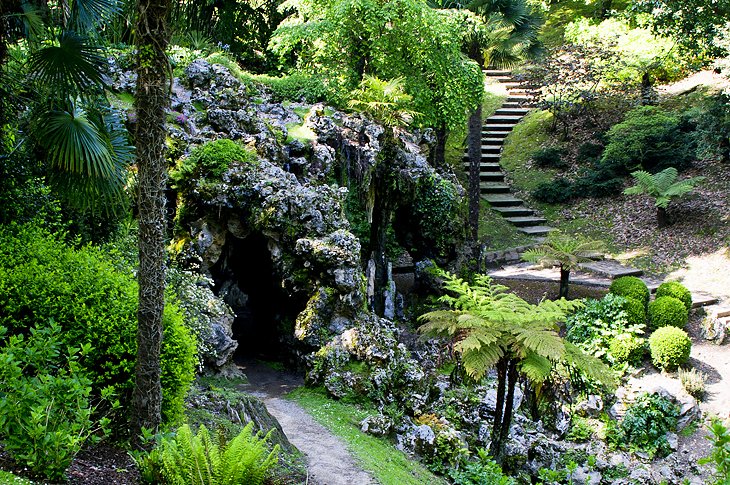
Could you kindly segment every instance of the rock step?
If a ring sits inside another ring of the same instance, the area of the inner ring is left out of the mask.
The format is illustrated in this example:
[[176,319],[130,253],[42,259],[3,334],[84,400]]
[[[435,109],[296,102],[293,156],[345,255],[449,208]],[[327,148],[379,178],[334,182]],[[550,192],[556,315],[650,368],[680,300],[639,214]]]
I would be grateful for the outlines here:
[[500,146],[504,144],[504,137],[482,137],[481,142],[483,145],[481,146],[490,145],[498,145]]
[[530,110],[527,108],[511,108],[503,107],[496,110],[495,113],[497,115],[506,115],[519,116],[521,117],[527,114]]
[[489,76],[511,76],[512,72],[508,70],[490,69],[487,69],[483,70],[484,75]]
[[511,216],[509,217],[505,217],[505,220],[518,227],[538,226],[547,222],[546,218],[534,216]]
[[487,195],[482,195],[482,199],[486,200],[491,206],[496,207],[512,207],[519,206],[523,205],[523,201],[517,198],[510,194],[485,194]]
[[[500,153],[481,153],[480,158],[482,163],[498,163],[500,158]],[[469,159],[468,154],[464,154],[463,159],[465,166],[468,166]]]
[[514,207],[493,207],[493,210],[498,211],[504,218],[511,217],[526,217],[534,215],[535,211],[525,206],[518,206]]
[[711,295],[704,293],[699,292],[695,293],[693,291],[692,296],[692,308],[696,308],[713,305],[718,303],[718,299]]
[[[482,140],[490,138],[501,138],[504,142],[504,138],[506,138],[511,130],[511,128],[507,130],[501,129],[503,130],[482,131]],[[503,128],[509,125],[498,125]]]
[[500,153],[503,146],[499,145],[482,145],[481,148],[481,152],[484,153]]
[[510,93],[506,99],[505,103],[526,103],[531,101],[531,97],[524,95],[518,95],[511,93]]
[[487,118],[487,124],[517,124],[521,120],[522,116],[520,115],[494,115]]
[[578,265],[582,270],[587,271],[612,279],[624,276],[643,276],[643,271],[642,270],[625,266],[614,260],[603,260],[599,261],[594,261]]
[[480,172],[479,177],[480,177],[480,181],[485,182],[503,182],[505,177],[504,173],[500,171],[492,171],[488,172]]
[[[480,172],[496,172],[501,171],[500,163],[488,162],[482,162],[479,164]],[[468,171],[470,167],[470,163],[464,163],[464,169]]]
[[510,193],[510,186],[504,183],[494,182],[480,182],[480,188],[482,193],[495,194],[506,194]]
[[484,124],[482,131],[482,137],[487,136],[494,136],[496,132],[508,132],[512,130],[517,123],[510,124]]
[[550,232],[554,230],[554,228],[547,226],[529,226],[525,227],[521,227],[517,229],[526,234],[533,236],[545,236]]

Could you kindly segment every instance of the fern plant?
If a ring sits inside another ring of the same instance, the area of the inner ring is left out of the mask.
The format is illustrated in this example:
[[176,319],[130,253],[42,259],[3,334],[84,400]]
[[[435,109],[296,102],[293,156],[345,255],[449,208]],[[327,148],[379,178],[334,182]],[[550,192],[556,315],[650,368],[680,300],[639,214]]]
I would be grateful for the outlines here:
[[511,423],[515,388],[520,374],[532,385],[538,387],[547,380],[555,365],[560,364],[573,368],[599,381],[608,389],[615,386],[609,369],[599,360],[582,352],[579,348],[560,337],[557,324],[569,313],[581,307],[581,301],[554,300],[544,300],[534,306],[509,291],[507,287],[494,283],[487,275],[476,275],[473,285],[443,270],[438,270],[439,276],[443,278],[447,293],[439,299],[451,309],[433,311],[420,316],[419,333],[450,339],[467,375],[476,381],[480,381],[491,367],[497,367],[497,400],[494,418],[490,454],[500,461]]
[[545,267],[560,266],[560,281],[559,298],[568,298],[570,272],[577,268],[579,264],[589,261],[597,255],[606,250],[603,242],[564,234],[554,230],[548,236],[544,243],[532,249],[525,251],[522,255],[522,260],[538,263]]
[[206,427],[201,425],[196,435],[187,424],[180,427],[174,437],[162,438],[159,445],[147,454],[134,456],[143,480],[149,483],[156,483],[182,485],[255,485],[262,484],[268,472],[278,462],[279,444],[275,445],[270,452],[267,442],[271,432],[262,438],[253,432],[253,423],[248,423],[238,435],[228,443],[223,435],[214,440]]
[[624,194],[629,195],[633,195],[646,194],[655,199],[655,205],[657,208],[657,223],[659,227],[663,227],[667,225],[667,221],[666,210],[670,201],[675,198],[681,197],[692,191],[697,184],[704,180],[704,177],[694,177],[677,181],[678,173],[677,169],[672,166],[657,173],[653,174],[643,171],[636,171],[631,174],[636,181],[635,185],[624,190]]

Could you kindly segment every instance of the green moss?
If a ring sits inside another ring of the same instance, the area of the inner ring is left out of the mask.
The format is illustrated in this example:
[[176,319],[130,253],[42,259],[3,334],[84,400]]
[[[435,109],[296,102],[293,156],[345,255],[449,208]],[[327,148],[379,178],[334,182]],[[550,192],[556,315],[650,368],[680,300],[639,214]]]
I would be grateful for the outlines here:
[[552,116],[548,111],[535,110],[529,113],[516,125],[505,141],[500,162],[503,169],[508,172],[510,183],[519,190],[527,192],[534,190],[540,184],[552,180],[555,174],[554,170],[537,168],[528,166],[528,162],[534,154],[545,146],[550,139],[547,129],[550,124]]
[[534,241],[532,237],[520,231],[513,225],[507,221],[496,211],[491,208],[488,202],[482,199],[481,201],[479,227],[479,240],[486,244],[486,249],[491,251],[502,250],[527,245]]
[[308,127],[303,124],[289,123],[291,124],[287,124],[288,135],[286,139],[286,143],[296,140],[306,143],[310,143],[316,139],[316,134]]
[[178,189],[183,189],[195,179],[200,178],[204,183],[206,178],[218,179],[228,168],[232,163],[236,162],[253,164],[257,162],[256,154],[251,150],[229,139],[221,139],[208,142],[195,148],[188,157],[180,160],[175,168],[170,173],[170,178],[176,185]]
[[436,485],[446,483],[431,473],[421,464],[408,458],[404,453],[396,449],[390,441],[362,433],[359,424],[363,419],[374,412],[349,404],[327,398],[323,392],[306,388],[299,388],[286,396],[300,405],[312,415],[314,419],[327,428],[335,435],[344,440],[363,468],[374,476],[377,481],[383,485],[420,485],[426,483]]
[[297,107],[292,110],[299,116],[299,117],[303,119],[309,114],[310,110],[310,108],[304,107]]

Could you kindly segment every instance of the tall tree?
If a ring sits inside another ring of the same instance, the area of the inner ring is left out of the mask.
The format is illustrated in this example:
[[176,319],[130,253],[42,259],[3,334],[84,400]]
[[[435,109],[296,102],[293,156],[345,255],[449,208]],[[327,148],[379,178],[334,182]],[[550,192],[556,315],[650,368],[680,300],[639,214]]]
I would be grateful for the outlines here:
[[137,147],[139,227],[139,299],[137,340],[138,350],[135,372],[136,378],[133,400],[134,405],[133,428],[134,436],[138,438],[143,428],[156,431],[160,426],[162,397],[160,377],[160,352],[163,333],[162,318],[164,307],[165,279],[165,190],[167,178],[165,152],[165,111],[169,103],[169,78],[170,68],[166,52],[169,39],[167,20],[171,0],[137,0],[136,41],[138,60],[135,105],[138,119],[135,140]]
[[476,381],[481,380],[489,368],[495,367],[497,371],[497,399],[492,431],[490,453],[497,461],[501,461],[511,425],[515,391],[520,374],[533,386],[540,385],[548,379],[556,364],[571,367],[611,388],[615,385],[610,370],[599,360],[582,352],[579,348],[561,338],[558,332],[557,322],[562,321],[568,313],[580,307],[582,302],[562,300],[543,300],[536,306],[507,291],[505,286],[494,284],[488,276],[477,275],[472,285],[452,274],[441,271],[440,275],[444,280],[444,286],[448,293],[439,299],[450,308],[427,313],[418,318],[423,323],[418,331],[431,336],[448,338],[453,341],[453,348],[459,357],[468,376]]

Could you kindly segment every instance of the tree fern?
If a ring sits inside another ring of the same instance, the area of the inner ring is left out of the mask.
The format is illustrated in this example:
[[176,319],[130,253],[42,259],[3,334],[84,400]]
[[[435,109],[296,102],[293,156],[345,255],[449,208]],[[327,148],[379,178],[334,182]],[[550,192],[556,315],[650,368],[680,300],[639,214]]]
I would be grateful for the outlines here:
[[637,184],[626,189],[622,192],[627,195],[637,195],[646,194],[655,200],[655,205],[657,208],[657,222],[660,227],[666,225],[666,209],[671,200],[682,196],[692,191],[697,184],[704,180],[704,177],[694,177],[677,181],[678,173],[677,169],[672,166],[655,174],[651,174],[644,171],[636,171],[631,174]]

